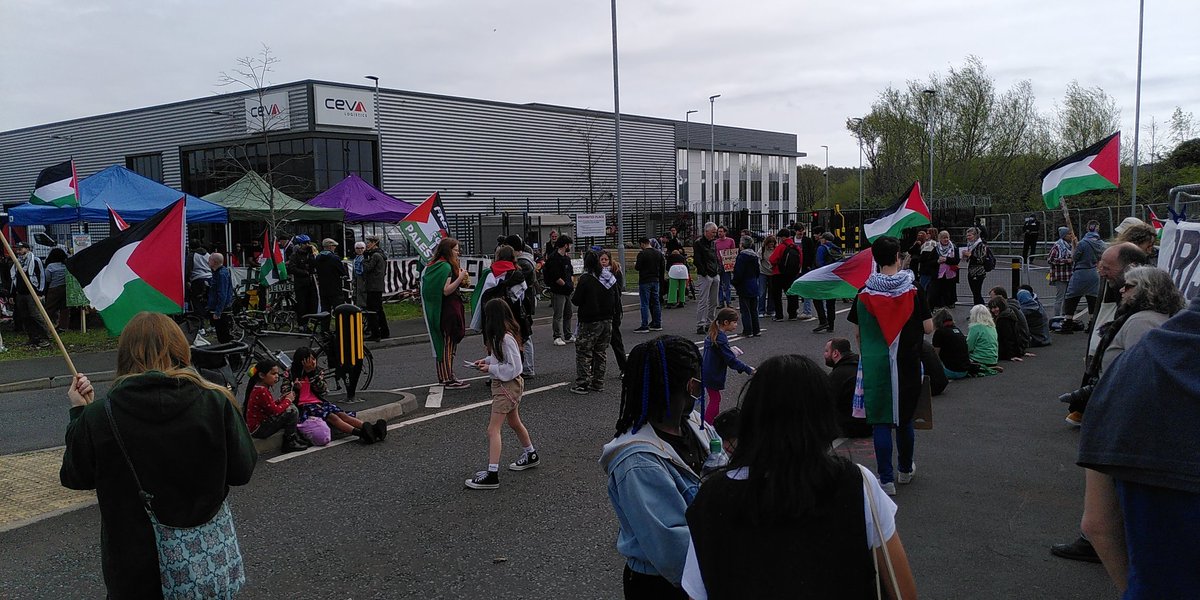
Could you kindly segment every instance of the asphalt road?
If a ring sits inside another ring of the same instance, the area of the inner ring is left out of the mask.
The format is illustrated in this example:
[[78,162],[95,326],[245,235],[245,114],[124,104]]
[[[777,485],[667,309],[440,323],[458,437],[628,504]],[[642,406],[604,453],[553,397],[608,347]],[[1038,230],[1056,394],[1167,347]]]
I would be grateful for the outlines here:
[[[516,474],[502,469],[499,491],[465,490],[462,481],[485,464],[485,408],[453,411],[488,398],[481,381],[468,390],[447,391],[440,409],[425,409],[404,418],[412,423],[393,430],[386,443],[364,447],[352,442],[276,463],[263,456],[251,483],[230,493],[249,579],[244,598],[619,598],[622,559],[614,549],[617,525],[607,498],[605,477],[597,462],[600,446],[613,436],[619,382],[610,361],[608,392],[579,397],[561,386],[528,395],[521,412],[543,459],[541,467]],[[1055,346],[995,377],[954,383],[935,403],[935,429],[918,433],[916,456],[920,469],[914,484],[900,488],[898,523],[923,598],[1103,598],[1116,596],[1101,566],[1053,559],[1047,546],[1074,536],[1082,507],[1082,471],[1073,464],[1078,434],[1063,424],[1064,407],[1054,398],[1077,381],[1083,336],[1057,337]],[[0,598],[87,598],[104,596],[99,564],[99,511],[92,506],[0,534]],[[60,445],[67,419],[62,390],[0,396],[0,430],[5,448]],[[736,341],[752,364],[784,351],[819,357],[826,336],[809,333],[815,323],[767,323],[763,338]],[[376,354],[380,389],[428,384],[435,380],[428,348],[420,345],[383,350]],[[526,385],[530,391],[572,380],[574,348],[549,345],[547,326],[536,328],[538,376]],[[666,329],[696,340],[692,305],[664,313]],[[639,317],[628,311],[623,329],[628,348],[650,336],[631,333]],[[482,355],[477,338],[469,338],[459,353],[464,360]],[[520,452],[513,435],[505,430],[505,464]],[[747,378],[731,372],[729,390],[737,390]],[[414,390],[423,405],[428,388]]]

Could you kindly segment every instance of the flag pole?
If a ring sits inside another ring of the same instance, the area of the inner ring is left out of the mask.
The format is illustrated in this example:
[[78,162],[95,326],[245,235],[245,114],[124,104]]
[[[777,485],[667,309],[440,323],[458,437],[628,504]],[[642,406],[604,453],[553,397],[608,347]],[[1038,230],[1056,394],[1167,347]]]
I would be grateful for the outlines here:
[[6,254],[12,257],[16,264],[15,270],[19,273],[21,278],[32,296],[45,325],[47,330],[53,338],[60,352],[64,358],[73,377],[79,374],[74,365],[57,331],[37,294],[33,292],[33,287],[24,268],[21,268],[20,264],[6,237],[0,234],[0,241],[3,244]]

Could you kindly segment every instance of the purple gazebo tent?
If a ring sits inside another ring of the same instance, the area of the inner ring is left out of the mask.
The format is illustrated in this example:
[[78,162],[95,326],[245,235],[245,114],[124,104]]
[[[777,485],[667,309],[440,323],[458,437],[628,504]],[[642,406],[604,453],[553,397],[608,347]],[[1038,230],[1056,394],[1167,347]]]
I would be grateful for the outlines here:
[[367,223],[371,222],[388,223],[399,222],[413,210],[416,206],[392,197],[379,190],[352,173],[340,182],[312,199],[307,203],[313,206],[342,209],[345,214],[345,223]]

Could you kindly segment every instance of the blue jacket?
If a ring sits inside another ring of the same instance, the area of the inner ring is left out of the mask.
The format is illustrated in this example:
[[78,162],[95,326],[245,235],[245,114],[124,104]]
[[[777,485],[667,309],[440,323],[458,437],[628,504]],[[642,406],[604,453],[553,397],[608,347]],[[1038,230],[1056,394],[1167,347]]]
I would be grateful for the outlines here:
[[[635,432],[625,431],[603,447],[600,463],[608,477],[608,494],[619,523],[617,548],[631,570],[643,574],[660,575],[675,585],[680,585],[690,538],[690,533],[685,513],[699,490],[700,477],[687,466],[671,446],[657,435],[653,427],[646,423]],[[688,427],[700,440],[704,448],[709,448],[709,439],[718,438],[714,428],[702,429],[701,415],[693,410],[688,419]]]
[[222,265],[213,275],[208,292],[207,311],[218,317],[222,312],[232,304],[233,293],[231,275],[228,267]]
[[703,386],[707,389],[723,390],[725,386],[727,369],[732,368],[740,372],[750,374],[751,368],[735,356],[729,344],[727,334],[719,331],[717,335],[717,340],[715,344],[710,337],[705,336],[703,352],[702,380]]
[[759,296],[761,292],[759,285],[759,255],[752,249],[742,249],[737,256],[731,281],[740,296]]

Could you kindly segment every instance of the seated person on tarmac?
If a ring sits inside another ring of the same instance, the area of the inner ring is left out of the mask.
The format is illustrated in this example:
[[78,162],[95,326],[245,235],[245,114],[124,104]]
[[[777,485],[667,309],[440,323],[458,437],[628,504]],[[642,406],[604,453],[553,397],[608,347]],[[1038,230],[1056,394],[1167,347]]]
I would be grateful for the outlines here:
[[267,439],[277,432],[283,431],[281,452],[285,453],[307,449],[311,445],[297,431],[296,427],[299,420],[299,410],[293,403],[292,391],[283,392],[277,399],[270,389],[281,379],[283,370],[278,361],[271,359],[265,359],[257,362],[251,370],[244,400],[244,414],[248,429],[253,437],[259,439]]
[[371,425],[358,419],[354,413],[344,411],[327,399],[328,390],[323,374],[318,366],[316,356],[312,349],[306,346],[302,346],[294,351],[290,378],[301,421],[313,417],[324,420],[330,428],[344,433],[358,436],[363,443],[368,444],[385,440],[387,433],[387,422],[381,418]]
[[855,438],[870,437],[874,434],[872,427],[866,423],[865,418],[854,418],[853,413],[853,400],[858,368],[859,356],[852,352],[849,340],[844,338],[833,338],[826,343],[824,351],[825,365],[832,368],[829,374],[830,387],[836,406],[839,425],[843,436]]

